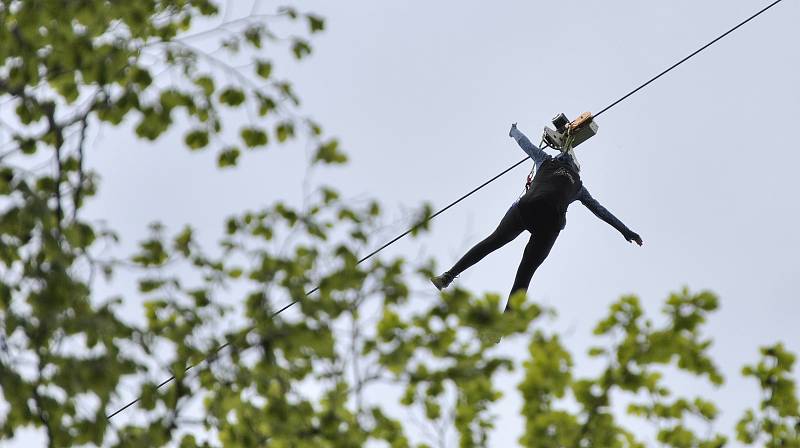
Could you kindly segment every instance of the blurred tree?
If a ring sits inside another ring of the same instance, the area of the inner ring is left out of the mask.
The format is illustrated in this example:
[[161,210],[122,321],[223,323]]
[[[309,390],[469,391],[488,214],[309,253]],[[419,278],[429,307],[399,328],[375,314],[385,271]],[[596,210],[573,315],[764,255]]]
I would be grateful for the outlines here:
[[758,445],[771,448],[780,447],[800,447],[800,408],[795,383],[791,376],[792,368],[796,357],[785,350],[781,343],[761,348],[762,360],[756,365],[744,366],[743,375],[757,380],[761,389],[763,398],[757,411],[749,409],[739,422],[736,429],[737,439],[750,445]]
[[[123,1],[1,0],[0,9],[0,134],[5,137],[0,154],[0,234],[2,355],[0,384],[9,409],[2,421],[2,438],[12,437],[18,428],[33,425],[43,427],[51,446],[70,446],[88,443],[101,444],[110,434],[105,416],[124,376],[144,371],[153,333],[121,318],[117,311],[121,298],[102,300],[92,296],[92,283],[97,272],[110,276],[121,262],[100,257],[102,245],[118,238],[111,230],[81,219],[83,202],[97,192],[98,177],[83,164],[90,128],[126,124],[142,139],[155,140],[172,127],[185,132],[185,145],[191,150],[216,147],[219,167],[235,167],[243,147],[253,149],[287,141],[302,132],[318,143],[314,162],[339,163],[346,161],[335,140],[322,141],[320,125],[297,114],[298,99],[289,82],[278,78],[268,57],[284,46],[299,60],[311,52],[308,36],[325,28],[323,19],[285,7],[265,15],[254,8],[250,15],[213,25],[219,5],[207,0]],[[170,256],[168,249],[146,244],[134,265],[159,265]],[[238,109],[245,111],[248,119],[234,127],[221,121],[223,112]],[[221,48],[209,53],[194,44],[207,38],[220,42]],[[159,338],[177,338],[183,328],[176,324]],[[188,250],[188,232],[179,242],[178,250]],[[142,282],[143,293],[164,284]],[[194,33],[197,21],[212,25]],[[157,314],[157,300],[147,310]],[[195,316],[198,320],[206,309],[199,307]],[[243,58],[249,65],[234,66]]]
[[[163,0],[135,2],[100,0],[0,0],[0,127],[8,138],[0,155],[0,353],[0,439],[9,440],[22,428],[39,427],[49,446],[220,446],[235,447],[486,446],[495,419],[489,407],[501,398],[494,379],[516,367],[514,360],[493,352],[495,338],[527,334],[547,311],[517,295],[513,314],[501,314],[499,295],[476,296],[458,288],[431,299],[411,289],[432,274],[433,262],[383,257],[360,263],[358,254],[380,243],[381,207],[376,200],[350,207],[333,188],[321,186],[301,208],[279,201],[268,207],[230,217],[218,248],[205,249],[189,226],[172,235],[158,222],[128,261],[104,257],[101,246],[118,240],[113,230],[82,218],[82,206],[99,188],[98,176],[84,165],[88,131],[93,127],[126,124],[142,139],[154,140],[172,128],[185,132],[184,143],[189,150],[216,149],[219,168],[236,167],[243,148],[262,148],[302,136],[316,143],[310,164],[343,164],[347,160],[335,139],[324,139],[320,125],[300,114],[299,100],[288,81],[279,79],[275,60],[280,47],[299,60],[313,51],[308,36],[324,29],[324,19],[289,7],[232,19],[218,11],[222,5],[206,0]],[[589,351],[604,366],[595,377],[576,378],[572,356],[557,335],[535,330],[519,390],[524,400],[522,445],[533,447],[584,446],[644,446],[641,436],[620,421],[626,403],[627,413],[653,423],[660,444],[673,447],[723,447],[728,440],[710,430],[718,409],[702,397],[674,397],[665,384],[664,375],[677,369],[719,385],[723,378],[706,352],[711,342],[701,336],[702,324],[718,304],[714,294],[681,292],[667,299],[664,324],[656,329],[634,297],[622,297],[594,330],[604,344]],[[798,446],[798,401],[789,373],[795,358],[778,345],[763,350],[764,361],[743,371],[758,380],[765,396],[758,411],[749,411],[736,428],[739,441],[769,446]],[[121,296],[106,300],[93,295],[94,278],[121,269],[140,271],[138,294],[146,297],[143,322],[120,314]],[[153,365],[167,366],[176,379],[160,387]],[[136,406],[110,420],[106,417],[131,397],[141,397]],[[241,109],[248,120],[231,130],[228,115]],[[416,222],[423,223],[431,208],[424,205]],[[285,305],[296,302],[294,310],[275,316]],[[212,52],[197,41],[220,43]]]

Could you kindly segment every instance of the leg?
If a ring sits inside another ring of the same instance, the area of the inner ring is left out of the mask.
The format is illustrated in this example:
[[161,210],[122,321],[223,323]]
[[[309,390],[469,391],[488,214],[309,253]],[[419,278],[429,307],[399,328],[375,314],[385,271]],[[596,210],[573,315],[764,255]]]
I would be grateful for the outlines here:
[[[511,291],[511,295],[519,291],[527,291],[533,275],[538,267],[545,261],[561,230],[546,229],[540,230],[534,229],[534,230],[526,247]],[[510,310],[510,301],[505,308],[506,313]]]
[[448,272],[453,277],[457,276],[468,268],[475,264],[489,254],[515,239],[524,230],[521,215],[514,204],[506,213],[495,231],[468,251]]

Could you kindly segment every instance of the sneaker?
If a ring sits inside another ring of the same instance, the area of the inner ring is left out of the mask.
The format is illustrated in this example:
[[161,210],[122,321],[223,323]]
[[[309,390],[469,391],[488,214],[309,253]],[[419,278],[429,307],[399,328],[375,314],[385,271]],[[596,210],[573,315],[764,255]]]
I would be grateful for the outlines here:
[[453,281],[455,277],[448,271],[438,276],[431,278],[431,281],[436,288],[440,291],[445,288]]

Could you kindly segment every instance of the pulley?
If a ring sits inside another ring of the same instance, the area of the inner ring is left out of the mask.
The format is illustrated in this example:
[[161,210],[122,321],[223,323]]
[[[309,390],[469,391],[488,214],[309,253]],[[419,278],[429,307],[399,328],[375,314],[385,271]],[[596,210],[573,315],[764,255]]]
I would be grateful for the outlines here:
[[576,147],[596,134],[598,130],[598,125],[593,119],[593,115],[589,112],[584,112],[571,122],[566,116],[562,113],[553,118],[552,122],[556,129],[545,127],[542,139],[549,146],[555,149],[563,151]]

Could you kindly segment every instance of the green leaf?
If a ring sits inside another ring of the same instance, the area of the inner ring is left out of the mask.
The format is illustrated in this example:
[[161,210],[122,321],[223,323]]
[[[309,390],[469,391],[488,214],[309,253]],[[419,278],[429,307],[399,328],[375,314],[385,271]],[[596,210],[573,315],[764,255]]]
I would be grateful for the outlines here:
[[278,141],[282,143],[294,136],[294,127],[293,123],[288,121],[283,121],[285,122],[278,123],[276,127],[276,133]]
[[262,130],[254,127],[249,127],[241,129],[241,136],[246,145],[250,148],[253,148],[267,145],[268,141],[268,137],[266,133]]
[[191,227],[187,226],[175,237],[173,244],[174,248],[178,251],[185,256],[189,256],[190,252],[190,245],[192,241],[193,237],[193,231]]
[[219,99],[220,103],[228,105],[234,107],[241,105],[245,100],[245,94],[241,89],[229,87],[220,92]]
[[75,82],[74,77],[65,77],[51,81],[50,83],[56,90],[59,94],[67,100],[67,103],[72,103],[79,98],[79,93],[78,84]]
[[217,15],[219,12],[217,5],[213,2],[206,0],[201,1],[196,1],[191,4],[196,7],[197,7],[201,15],[206,16],[210,16]]
[[332,189],[328,188],[324,188],[322,189],[323,197],[323,201],[325,204],[329,204],[339,199],[340,196],[338,192]]
[[207,76],[201,76],[194,80],[195,84],[199,86],[203,91],[206,96],[210,96],[213,94],[215,86],[214,81],[211,77]]
[[164,111],[169,111],[176,107],[181,106],[187,106],[191,103],[191,99],[181,92],[176,90],[170,89],[161,92],[160,97],[161,106]]
[[261,26],[255,25],[256,26],[251,26],[245,30],[244,35],[246,40],[254,47],[258,49],[262,48],[261,31]]
[[374,216],[375,217],[379,216],[381,211],[379,202],[375,201],[371,201],[368,212],[370,216]]
[[311,54],[312,49],[311,48],[307,41],[300,39],[296,39],[293,43],[292,47],[292,51],[295,57],[299,60]]
[[272,65],[269,61],[258,60],[256,64],[256,72],[260,77],[264,79],[268,79],[271,75],[272,71]]
[[320,145],[314,157],[314,162],[322,162],[328,164],[343,164],[347,162],[347,156],[339,150],[339,145],[338,141],[334,139]]
[[312,14],[307,14],[307,18],[308,20],[310,32],[313,33],[323,31],[325,27],[325,23],[323,18]]
[[268,97],[258,94],[257,96],[257,100],[259,107],[259,115],[263,117],[268,115],[268,114],[276,109],[276,103],[272,98]]
[[145,88],[151,85],[153,80],[151,75],[148,70],[138,66],[133,66],[130,71],[130,75],[131,82],[137,85],[141,88]]
[[229,147],[219,153],[218,160],[218,166],[221,168],[235,167],[237,163],[240,155],[240,150],[235,147]]
[[29,155],[36,153],[37,149],[37,141],[33,139],[28,139],[24,139],[18,140],[18,142],[20,149],[24,154]]
[[138,136],[150,140],[155,140],[164,132],[168,129],[171,124],[171,120],[169,116],[158,112],[151,108],[142,110],[143,115],[135,130]]
[[209,144],[209,133],[205,130],[193,130],[186,134],[185,138],[185,142],[188,147],[193,150],[196,150],[204,148]]
[[156,279],[143,279],[139,281],[139,291],[143,293],[147,293],[152,292],[159,289],[166,283],[164,280]]

